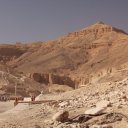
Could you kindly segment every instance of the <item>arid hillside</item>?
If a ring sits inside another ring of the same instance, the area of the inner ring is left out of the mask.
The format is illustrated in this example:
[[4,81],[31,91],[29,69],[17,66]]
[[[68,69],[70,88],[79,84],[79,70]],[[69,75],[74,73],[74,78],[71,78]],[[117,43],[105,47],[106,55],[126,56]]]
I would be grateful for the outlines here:
[[[3,65],[7,65],[10,69],[10,70],[14,70],[21,73],[26,75],[38,82],[42,84],[44,83],[47,84],[51,83],[55,84],[68,85],[74,87],[76,87],[80,85],[84,85],[88,83],[108,81],[115,81],[123,78],[128,75],[128,34],[122,30],[119,29],[106,24],[102,22],[97,22],[97,23],[81,30],[74,32],[68,34],[58,39],[52,41],[46,42],[37,42],[26,44],[18,43],[11,45],[0,45],[0,60]],[[36,72],[36,76],[32,75]]]
[[1,107],[0,122],[0,127],[5,128],[63,128],[126,128],[128,125],[128,63],[128,34],[124,31],[103,23],[104,22],[97,22],[97,23],[79,31],[73,32],[53,41],[45,42],[36,42],[23,44],[21,43],[0,45],[0,97],[3,101],[3,96],[18,96],[25,97],[23,101],[30,100],[30,96],[36,95],[35,101],[29,102],[20,102],[12,109],[12,102],[8,102],[5,105],[2,101],[0,105]]

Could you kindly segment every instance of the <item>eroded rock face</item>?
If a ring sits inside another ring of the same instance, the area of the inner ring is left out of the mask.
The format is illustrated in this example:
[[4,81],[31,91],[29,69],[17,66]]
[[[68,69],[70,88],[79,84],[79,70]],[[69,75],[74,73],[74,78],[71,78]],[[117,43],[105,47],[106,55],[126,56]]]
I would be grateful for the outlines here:
[[37,73],[33,73],[29,75],[29,77],[36,81],[40,83],[48,84],[49,82],[49,74],[43,74]]
[[70,33],[69,32],[68,37],[75,37],[86,36],[86,35],[91,33],[92,34],[102,33],[103,34],[104,33],[111,32],[115,29],[114,28],[110,26],[106,26],[108,27],[104,27],[99,29],[90,29],[84,30],[77,32]]
[[36,81],[40,83],[43,83],[47,85],[48,84],[56,84],[63,85],[67,85],[74,88],[75,87],[75,83],[74,82],[71,78],[66,76],[62,76],[51,74],[46,74],[36,73],[32,73],[34,74],[30,74],[29,77]]
[[0,48],[0,62],[6,62],[4,63],[11,61],[12,61],[19,57],[27,51],[24,47],[20,48],[22,47],[18,47],[15,45],[5,45],[7,44],[3,45],[1,43]]

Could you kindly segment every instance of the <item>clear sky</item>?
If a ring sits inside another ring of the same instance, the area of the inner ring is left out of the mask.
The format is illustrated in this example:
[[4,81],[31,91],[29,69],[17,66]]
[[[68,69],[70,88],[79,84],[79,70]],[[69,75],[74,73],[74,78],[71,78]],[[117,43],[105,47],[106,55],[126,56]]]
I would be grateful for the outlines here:
[[27,41],[39,41],[39,40],[43,41],[47,40],[56,39],[56,38],[66,34],[66,33],[78,30],[88,26],[98,21],[102,21],[109,24],[117,27],[123,29],[128,32],[128,0],[0,0],[0,42],[2,43],[6,42]]

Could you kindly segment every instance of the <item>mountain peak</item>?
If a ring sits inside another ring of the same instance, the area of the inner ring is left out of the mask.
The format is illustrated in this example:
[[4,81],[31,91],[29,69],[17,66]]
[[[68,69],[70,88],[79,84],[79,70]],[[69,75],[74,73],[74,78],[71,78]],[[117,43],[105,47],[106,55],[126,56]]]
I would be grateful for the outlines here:
[[104,23],[105,22],[99,21],[94,24],[92,24],[92,25],[85,28],[83,29],[99,29],[107,27],[106,28],[108,27],[111,28],[113,28],[113,27],[109,25]]
[[96,24],[105,24],[105,23],[101,21],[97,21],[99,22],[96,22]]
[[112,32],[113,31],[125,34],[128,34],[126,32],[118,28],[112,26],[101,21],[99,21],[94,24],[83,29],[81,30],[94,30],[106,32]]
[[92,33],[94,36],[94,34],[100,37],[102,36],[100,35],[104,35],[107,34],[111,32],[112,34],[114,32],[128,35],[126,32],[120,29],[114,27],[101,21],[99,21],[94,24],[83,29],[79,31],[73,32],[68,34],[68,37],[74,38],[75,37],[84,37],[90,35],[91,37]]

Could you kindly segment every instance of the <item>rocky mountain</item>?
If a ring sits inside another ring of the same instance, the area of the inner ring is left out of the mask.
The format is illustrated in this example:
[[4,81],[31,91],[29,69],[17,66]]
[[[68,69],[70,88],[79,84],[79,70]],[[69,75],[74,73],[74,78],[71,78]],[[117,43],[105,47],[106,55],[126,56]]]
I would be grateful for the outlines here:
[[[77,88],[78,86],[87,84],[88,83],[100,82],[109,81],[114,81],[123,79],[124,77],[128,75],[128,34],[122,30],[119,29],[106,24],[102,22],[98,22],[88,27],[78,31],[69,33],[62,37],[52,41],[44,42],[35,42],[27,44],[18,43],[11,45],[0,45],[0,60],[3,65],[7,65],[10,69],[20,73],[24,74],[30,78],[42,84],[50,84],[50,80],[55,84],[59,84],[72,86],[73,88]],[[36,72],[36,76],[32,75]],[[53,77],[48,77],[52,75]]]

